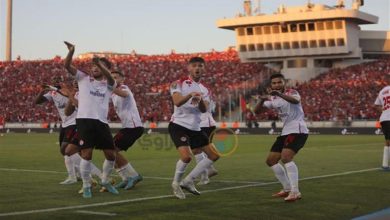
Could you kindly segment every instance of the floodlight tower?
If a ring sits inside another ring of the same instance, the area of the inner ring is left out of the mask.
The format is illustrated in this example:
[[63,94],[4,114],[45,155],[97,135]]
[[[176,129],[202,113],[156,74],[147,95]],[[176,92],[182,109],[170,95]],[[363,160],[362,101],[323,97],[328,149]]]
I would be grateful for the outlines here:
[[6,29],[6,61],[11,61],[12,59],[12,0],[7,0],[7,10]]

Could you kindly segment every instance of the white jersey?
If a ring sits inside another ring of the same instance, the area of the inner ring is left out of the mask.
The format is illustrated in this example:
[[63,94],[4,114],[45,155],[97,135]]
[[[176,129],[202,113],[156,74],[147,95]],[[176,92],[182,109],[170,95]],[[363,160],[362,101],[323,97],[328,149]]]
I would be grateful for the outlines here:
[[69,126],[71,125],[75,125],[76,123],[75,118],[76,120],[76,115],[75,111],[72,115],[68,116],[65,115],[65,108],[69,98],[56,91],[49,91],[48,93],[44,94],[44,96],[48,101],[53,102],[58,112],[62,122],[61,126],[64,128]]
[[95,119],[107,124],[108,123],[107,119],[109,107],[109,101],[114,87],[109,85],[105,79],[100,81],[96,80],[85,73],[77,69],[76,78],[78,82],[79,91],[78,100],[79,100],[78,105],[77,118],[84,119]]
[[[301,103],[295,104],[290,103],[283,99],[277,96],[271,96],[271,100],[265,101],[263,105],[268,108],[273,109],[277,109],[279,116],[283,122],[282,136],[294,133],[302,133],[307,134],[308,130],[306,124],[304,120],[304,114],[303,109]],[[297,91],[292,89],[288,89],[284,94],[291,96],[295,98],[300,101],[301,97]]]
[[380,91],[378,96],[375,101],[375,105],[383,106],[382,107],[382,113],[380,117],[380,122],[386,121],[390,121],[390,86],[386,86]]
[[[171,118],[171,122],[179,125],[191,130],[196,131],[200,131],[201,113],[198,107],[199,103],[194,100],[191,97],[186,103],[179,107],[174,106],[174,112]],[[184,79],[179,80],[171,84],[170,93],[172,95],[177,92],[184,96],[185,96],[193,92],[197,92],[201,94],[203,100],[209,102],[209,92],[207,88],[200,83],[195,82],[190,78],[188,77]]]
[[211,100],[210,99],[209,107],[207,111],[207,112],[201,114],[201,121],[200,126],[201,128],[206,127],[211,127],[216,126],[216,123],[213,117],[211,112],[215,109],[215,103]]
[[121,121],[123,129],[124,128],[128,128],[143,127],[143,126],[139,113],[134,96],[130,89],[125,85],[120,85],[119,87],[122,91],[126,91],[129,95],[126,97],[122,97],[117,95],[113,93],[112,96],[112,101],[116,112]]

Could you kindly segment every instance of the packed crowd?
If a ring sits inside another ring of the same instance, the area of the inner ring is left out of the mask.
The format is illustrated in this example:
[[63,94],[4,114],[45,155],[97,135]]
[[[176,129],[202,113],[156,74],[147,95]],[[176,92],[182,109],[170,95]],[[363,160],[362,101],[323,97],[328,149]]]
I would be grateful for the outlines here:
[[355,120],[378,119],[380,114],[375,108],[374,103],[379,91],[387,84],[385,80],[385,75],[390,73],[390,59],[383,59],[373,62],[360,64],[343,69],[333,69],[326,73],[321,75],[310,81],[296,86],[303,98],[302,102],[308,120],[317,121],[348,121]]
[[[269,73],[263,65],[252,63],[240,63],[237,52],[233,50],[222,52],[214,52],[195,54],[176,54],[147,56],[143,55],[134,55],[123,57],[111,57],[110,61],[114,64],[114,68],[122,70],[126,76],[126,83],[132,90],[136,99],[141,116],[144,121],[169,121],[173,108],[169,92],[170,83],[179,78],[186,76],[186,61],[191,57],[196,55],[205,58],[207,65],[207,74],[202,81],[211,88],[216,105],[215,114],[227,117],[229,106],[233,110],[240,106],[239,98],[244,92],[249,100],[252,93],[256,93],[256,88]],[[294,85],[302,97],[302,102],[307,119],[313,121],[339,121],[377,119],[380,113],[376,110],[373,104],[380,89],[386,85],[384,75],[390,73],[390,59],[383,59],[372,62],[353,66],[343,69],[333,69],[305,83]],[[0,62],[0,115],[8,122],[56,122],[60,119],[52,104],[35,106],[32,102],[41,89],[43,84],[50,84],[53,76],[58,75],[69,77],[63,67],[63,61],[57,57],[51,60],[39,61],[28,61]],[[256,116],[244,111],[244,119],[249,117],[253,120],[277,120],[277,114],[272,111],[266,111]],[[90,65],[90,59],[76,59],[73,64],[80,69],[88,72]],[[112,108],[109,117],[111,121],[119,121]]]
[[[232,100],[238,100],[238,91],[255,89],[258,84],[267,70],[260,64],[246,64],[240,63],[237,53],[233,49],[223,52],[212,51],[208,53],[186,54],[152,55],[154,56],[136,55],[121,57],[111,57],[110,60],[113,64],[115,69],[119,69],[126,74],[126,83],[132,90],[136,99],[141,116],[144,121],[169,121],[173,108],[169,92],[170,83],[187,75],[186,66],[189,58],[196,55],[204,58],[207,63],[207,75],[202,79],[213,93],[213,98],[217,104],[216,111],[226,109],[229,102],[226,94],[233,94]],[[61,74],[65,78],[69,76],[64,69],[62,60],[57,57],[51,60],[41,61],[28,61],[0,62],[0,91],[2,95],[0,99],[0,112],[7,122],[55,122],[59,120],[58,115],[53,105],[46,105],[34,106],[32,102],[41,89],[43,84],[50,84],[53,76]],[[90,59],[79,59],[74,61],[74,65],[81,70],[88,72],[90,65]],[[109,117],[111,121],[119,121],[112,108]]]

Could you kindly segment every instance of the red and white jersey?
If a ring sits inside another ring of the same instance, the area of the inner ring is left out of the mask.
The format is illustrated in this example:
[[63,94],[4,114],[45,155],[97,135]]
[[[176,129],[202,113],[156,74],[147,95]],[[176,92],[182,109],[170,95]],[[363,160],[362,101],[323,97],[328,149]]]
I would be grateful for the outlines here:
[[65,115],[65,108],[69,98],[56,91],[50,91],[45,94],[44,95],[44,96],[48,101],[53,102],[58,112],[62,122],[61,126],[64,128],[69,126],[71,125],[75,125],[76,123],[75,118],[76,120],[76,115],[75,111],[72,115],[68,116]]
[[119,88],[123,91],[127,92],[128,96],[127,97],[123,97],[119,96],[114,93],[112,95],[112,101],[116,112],[121,121],[123,129],[124,128],[128,128],[143,127],[143,126],[139,113],[134,96],[130,89],[125,85],[120,85]]
[[77,118],[88,119],[95,119],[100,121],[104,123],[108,123],[107,119],[109,107],[109,101],[113,91],[114,86],[109,85],[105,79],[100,81],[96,80],[85,73],[77,69],[76,77],[78,84],[79,89]]
[[206,127],[211,127],[216,126],[216,123],[213,117],[211,112],[215,109],[215,103],[211,100],[210,99],[209,107],[207,111],[207,112],[201,114],[201,121],[200,126],[201,128]]
[[375,105],[383,106],[382,107],[382,113],[380,117],[380,121],[390,121],[390,86],[386,86],[380,91],[378,96],[375,101]]
[[[304,120],[304,114],[303,109],[301,103],[295,104],[290,103],[283,99],[277,96],[271,96],[271,100],[264,102],[263,106],[272,109],[276,109],[283,123],[282,136],[294,133],[303,133],[307,134],[308,130],[306,124]],[[291,96],[295,98],[300,101],[301,97],[297,91],[292,89],[287,89],[284,94]]]
[[[198,107],[199,103],[191,97],[186,103],[179,107],[174,106],[174,112],[171,118],[171,122],[179,125],[194,131],[200,131],[201,113]],[[209,90],[205,86],[200,83],[194,81],[189,77],[176,81],[171,84],[170,92],[172,96],[176,92],[183,96],[187,96],[189,94],[193,92],[197,92],[201,94],[203,100],[209,102]]]

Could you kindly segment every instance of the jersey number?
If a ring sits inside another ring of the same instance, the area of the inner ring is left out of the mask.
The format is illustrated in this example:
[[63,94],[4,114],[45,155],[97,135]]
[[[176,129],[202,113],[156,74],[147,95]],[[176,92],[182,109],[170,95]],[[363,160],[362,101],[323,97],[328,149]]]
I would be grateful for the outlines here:
[[383,109],[384,111],[390,108],[390,96],[385,96],[387,97],[383,97],[384,105],[383,104]]

